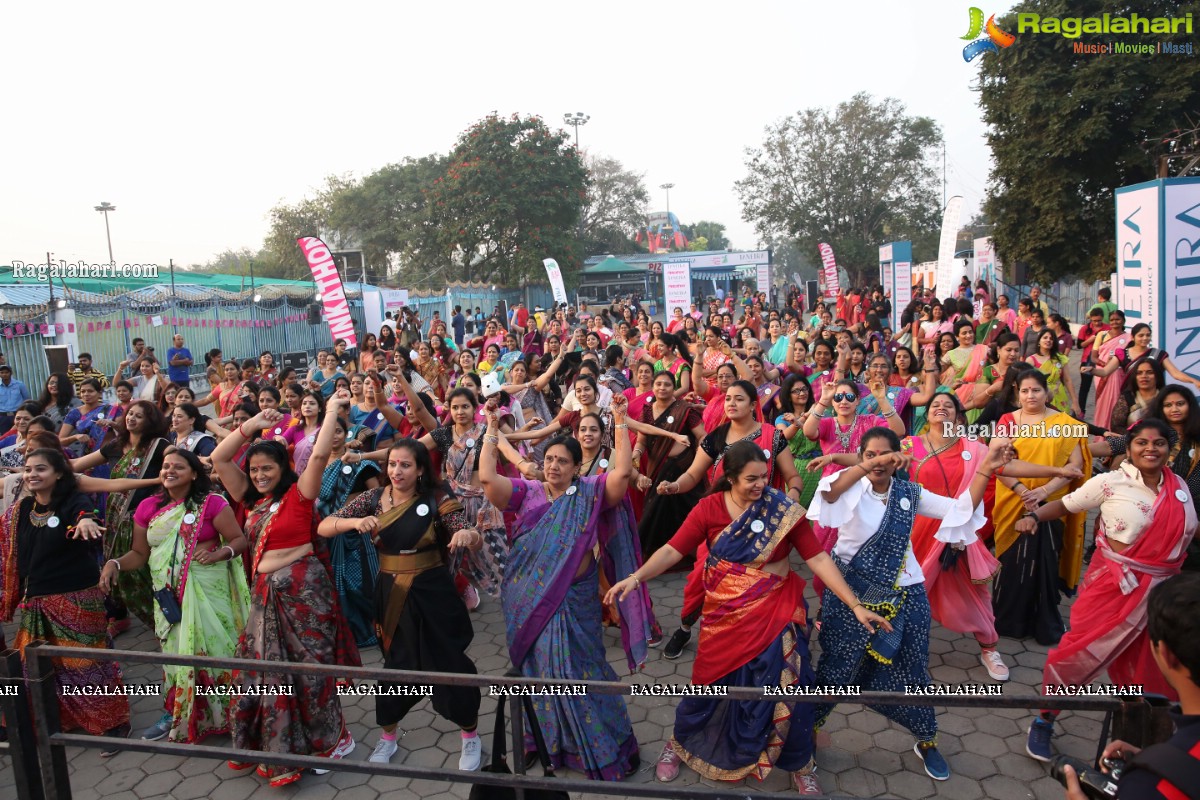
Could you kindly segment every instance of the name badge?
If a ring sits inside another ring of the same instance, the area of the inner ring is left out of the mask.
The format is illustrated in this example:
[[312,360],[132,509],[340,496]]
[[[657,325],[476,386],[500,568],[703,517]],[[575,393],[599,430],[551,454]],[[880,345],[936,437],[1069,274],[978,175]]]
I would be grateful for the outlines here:
[[183,517],[183,523],[190,525],[194,524],[196,521],[196,517],[194,513],[189,513]]
[[571,485],[571,486],[567,488],[565,494],[568,495],[573,495],[577,493],[577,488],[575,485]]
[[751,530],[756,533],[761,533],[765,528],[765,524],[760,520],[756,520],[751,523]]
[[466,448],[474,448],[476,441],[472,438],[468,438],[465,443]]
[[282,435],[283,431],[282,427],[278,427],[274,429],[274,433],[277,435]]
[[273,513],[278,511],[280,504],[279,502],[275,502],[269,507],[269,511]]
[[308,440],[310,444],[315,444],[316,438],[317,438],[315,434],[310,436],[309,435]]
[[768,459],[769,462],[772,457],[772,451],[767,448],[763,448],[762,452],[763,452],[764,457]]
[[1186,492],[1182,489],[1178,489],[1175,493],[1177,499],[1182,502],[1186,502],[1189,498]]
[[350,475],[353,470],[352,466],[348,465],[344,465],[342,469],[342,473],[346,475]]
[[911,501],[906,497],[900,499],[900,505],[903,510],[907,511],[911,509]]
[[889,400],[890,401],[894,400],[896,396],[896,392],[894,391],[890,391],[886,394]]
[[1193,448],[1189,450],[1188,455],[1189,458],[1194,458],[1196,452],[1194,448]]
[[963,461],[970,461],[973,457],[971,452],[967,451],[963,451],[962,456]]
[[602,459],[598,462],[600,469],[607,469],[609,465],[609,461],[606,459]]
[[47,521],[47,525],[51,528],[55,528],[59,527],[60,523],[60,519],[56,516],[51,516]]
[[142,461],[141,457],[137,457],[132,461],[132,465],[136,467],[140,465]]
[[422,517],[426,516],[430,513],[430,509],[427,504],[421,503],[423,504],[418,505],[416,510],[418,515]]
[[673,416],[668,416],[667,421],[668,424],[673,424],[675,420]]

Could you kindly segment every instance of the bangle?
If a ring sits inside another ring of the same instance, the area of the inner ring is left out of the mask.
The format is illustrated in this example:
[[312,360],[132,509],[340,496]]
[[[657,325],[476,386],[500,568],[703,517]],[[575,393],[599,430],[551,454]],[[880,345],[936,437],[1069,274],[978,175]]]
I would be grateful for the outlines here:
[[634,573],[629,574],[629,578],[635,581],[635,588],[639,587],[642,583],[641,579]]
[[865,608],[865,604],[863,602],[859,601],[854,605],[851,608],[852,613],[856,608],[861,606]]
[[[862,463],[857,464],[853,465],[863,470],[865,474],[869,474],[870,470],[865,467]],[[831,463],[833,463],[832,456],[831,457]]]
[[936,369],[933,369],[923,368],[922,372],[931,373],[936,373],[940,371]]
[[627,430],[629,425],[625,423],[621,423],[614,426],[615,429],[623,429]]
[[898,415],[894,408],[893,408],[888,411],[883,413],[882,415],[884,418],[888,418]]
[[246,439],[250,438],[246,433],[245,435],[243,428],[245,423],[238,426],[238,432],[242,437]]
[[236,558],[236,554],[232,547],[228,545],[224,545],[221,549],[228,549],[230,553],[230,558],[227,560],[231,561]]
[[980,471],[976,473],[976,477],[981,475],[990,480],[993,476],[994,473],[989,472],[987,473]]
[[120,563],[118,559],[110,559],[107,563],[111,563],[115,564],[118,572],[122,571]]
[[499,439],[498,435],[485,435],[483,438],[485,443],[498,444]]

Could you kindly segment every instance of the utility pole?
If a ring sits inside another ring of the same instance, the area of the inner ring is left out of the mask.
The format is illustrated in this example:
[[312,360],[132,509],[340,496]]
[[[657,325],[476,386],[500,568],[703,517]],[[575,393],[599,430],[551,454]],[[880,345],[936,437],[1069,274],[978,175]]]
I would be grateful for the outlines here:
[[110,263],[116,265],[113,257],[111,241],[111,235],[109,225],[108,212],[117,210],[115,206],[104,200],[100,205],[93,207],[96,211],[102,213],[105,219],[106,233]]
[[943,143],[943,210],[945,209],[948,201],[947,194],[947,169],[946,165],[947,161],[945,140]]

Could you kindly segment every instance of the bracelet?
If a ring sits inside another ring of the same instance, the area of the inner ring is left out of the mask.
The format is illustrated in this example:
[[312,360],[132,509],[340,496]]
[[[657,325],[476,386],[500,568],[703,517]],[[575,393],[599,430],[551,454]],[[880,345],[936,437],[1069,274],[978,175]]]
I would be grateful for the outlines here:
[[623,429],[628,430],[629,425],[625,423],[621,423],[614,426],[615,427],[613,428],[618,430]]
[[631,573],[628,577],[635,581],[635,588],[639,587],[642,583],[641,579],[634,573]]
[[231,555],[228,560],[231,561],[236,558],[236,554],[231,546],[225,545],[220,549],[228,549]]
[[118,573],[122,571],[120,563],[118,559],[109,559],[108,563],[112,563],[116,565]]
[[854,605],[851,608],[852,613],[856,608],[861,606],[865,608],[865,604],[863,602],[859,601]]
[[485,443],[498,444],[499,439],[498,435],[485,435],[483,438]]
[[931,373],[938,373],[939,371],[940,370],[934,369],[923,368],[922,372]]
[[238,432],[242,437],[246,439],[250,438],[246,433],[245,435],[243,428],[245,423],[238,426]]
[[[857,464],[853,465],[863,470],[865,474],[869,474],[870,470],[865,467],[862,463]],[[832,456],[831,457],[831,463],[833,463]]]
[[889,418],[897,415],[898,411],[897,413],[894,408],[889,411],[882,414],[883,418]]
[[977,478],[980,474],[981,475],[990,480],[993,476],[994,473],[989,472],[987,473],[980,471],[976,474]]

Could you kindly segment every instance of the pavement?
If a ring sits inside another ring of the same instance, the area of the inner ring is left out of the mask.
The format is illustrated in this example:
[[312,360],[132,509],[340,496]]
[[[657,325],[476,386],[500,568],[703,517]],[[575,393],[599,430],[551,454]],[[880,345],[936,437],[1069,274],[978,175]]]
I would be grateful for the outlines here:
[[[939,714],[939,746],[951,766],[952,778],[939,784],[926,776],[913,749],[912,735],[878,714],[849,702],[836,709],[826,727],[832,744],[817,753],[818,778],[827,793],[855,797],[928,798],[1019,800],[1061,800],[1064,792],[1045,766],[1024,754],[1025,734],[1032,715],[1021,709],[944,708]],[[321,776],[306,773],[298,785],[274,790],[252,773],[235,773],[216,760],[126,752],[101,760],[98,749],[68,748],[73,800],[148,800],[152,798],[231,800],[268,798],[296,800],[369,800],[410,797],[440,800],[468,797],[470,785],[334,772]],[[457,771],[460,735],[456,726],[434,714],[428,701],[422,701],[400,725],[408,731],[393,762]],[[935,625],[930,636],[930,670],[935,684],[994,684],[978,661],[978,646],[972,638]],[[641,750],[642,768],[628,782],[653,782],[655,762],[674,722],[674,698],[630,697],[627,704]],[[509,666],[502,615],[498,601],[486,600],[472,616],[476,633],[469,652],[481,674],[502,675]],[[643,676],[630,677],[616,631],[606,631],[607,656],[620,680],[630,682],[689,683],[696,637],[677,661],[662,659],[661,648],[651,650]],[[1011,669],[1011,679],[1003,688],[1004,696],[1036,696],[1047,649],[1033,642],[1001,639],[999,647]],[[1090,760],[1100,731],[1100,713],[1063,713],[1053,745],[1058,752]],[[371,697],[343,697],[344,714],[359,745],[348,759],[365,761],[378,738]],[[678,573],[649,582],[655,608],[668,636],[675,628],[682,599],[684,576]],[[135,621],[134,627],[116,640],[119,649],[154,651],[159,644],[152,631]],[[162,713],[158,697],[132,697],[134,732],[150,726]],[[732,785],[749,792],[790,792],[787,773],[775,770],[761,783],[753,779]],[[479,721],[486,763],[489,756],[496,700],[484,697]],[[134,664],[123,671],[127,683],[161,683],[161,674],[153,666]],[[9,759],[0,757],[0,797],[15,797],[14,775]],[[702,779],[685,767],[673,786],[701,785],[732,787]],[[377,647],[363,652],[365,666],[383,666]],[[229,737],[212,737],[204,743],[227,747]],[[621,797],[619,784],[612,795],[584,794],[579,798]],[[807,579],[812,576],[793,553],[794,564]],[[815,599],[810,586],[806,593],[811,609]],[[4,633],[13,642],[12,625]],[[812,643],[814,660],[821,649]]]

